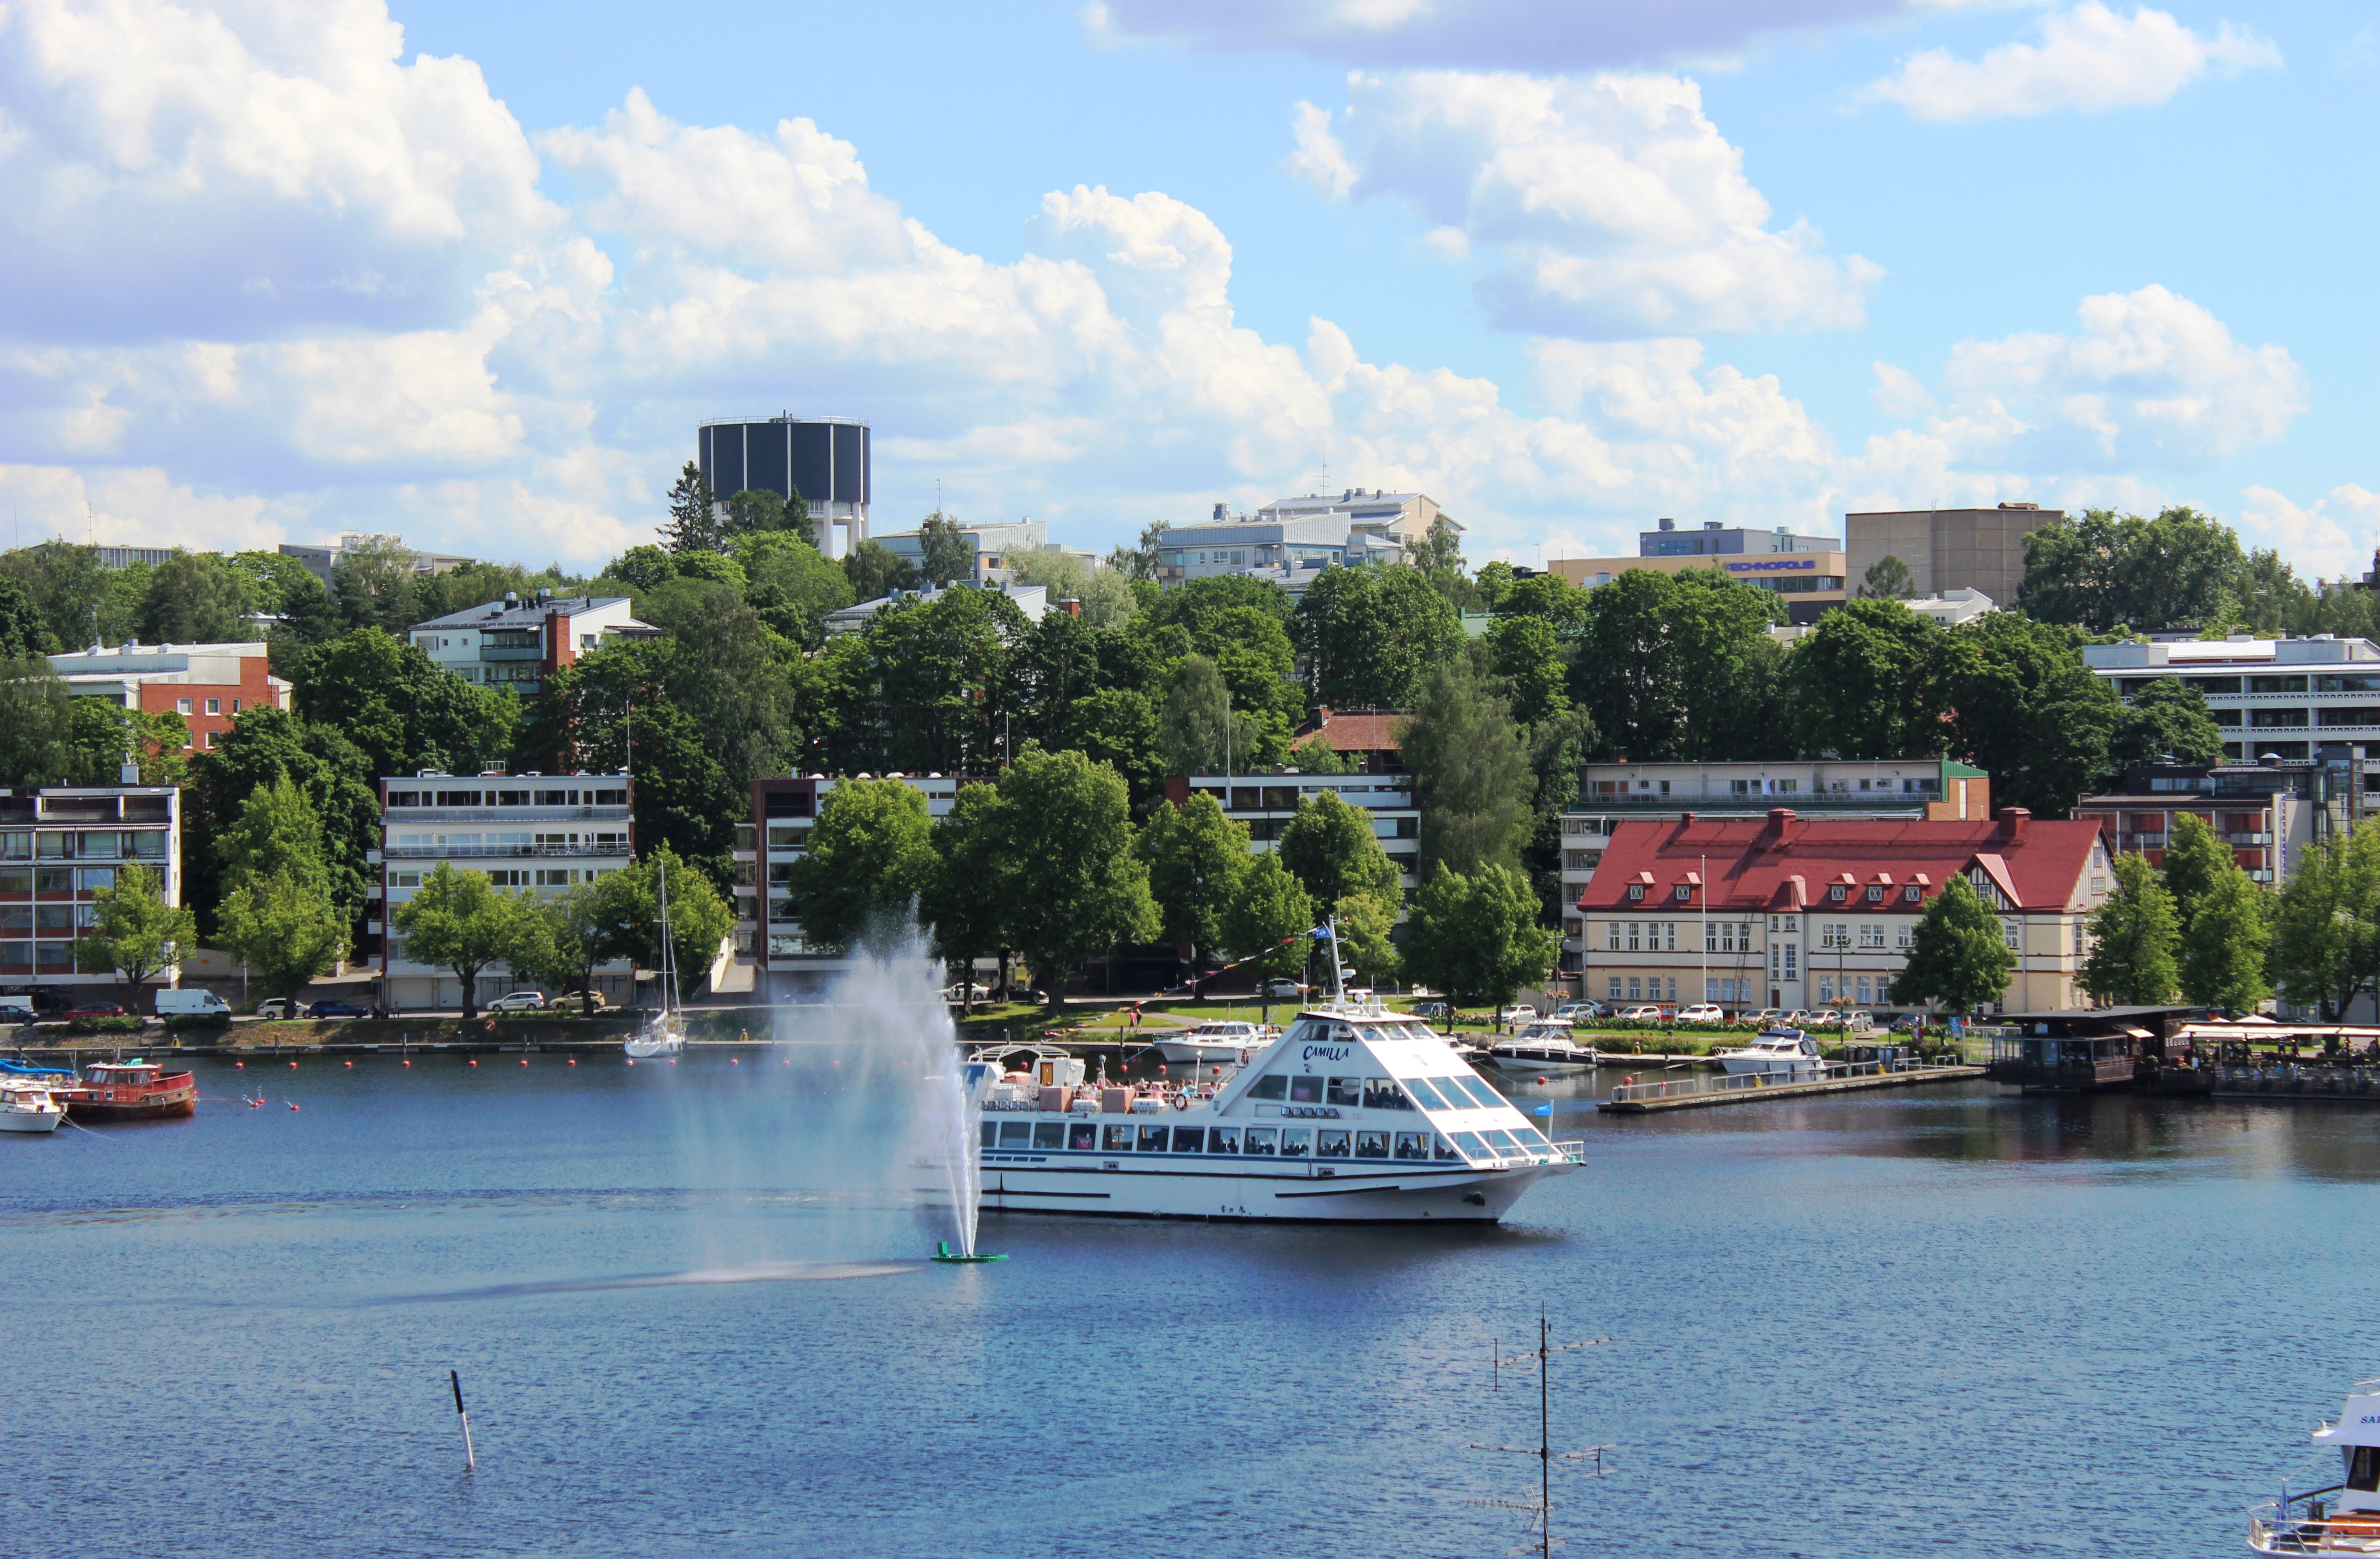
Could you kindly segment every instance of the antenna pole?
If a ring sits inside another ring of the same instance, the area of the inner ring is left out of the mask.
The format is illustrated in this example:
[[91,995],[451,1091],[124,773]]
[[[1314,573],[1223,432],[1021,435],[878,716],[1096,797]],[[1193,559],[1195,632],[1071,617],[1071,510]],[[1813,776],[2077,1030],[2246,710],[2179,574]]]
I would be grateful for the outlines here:
[[476,1461],[471,1440],[468,1413],[460,1389],[458,1372],[450,1367],[450,1381],[467,1454],[467,1470],[475,1470]]
[[1539,1361],[1541,1438],[1539,1452],[1541,1466],[1541,1514],[1544,1559],[1550,1559],[1550,1480],[1548,1358],[1549,1350],[1547,1317],[1541,1305]]

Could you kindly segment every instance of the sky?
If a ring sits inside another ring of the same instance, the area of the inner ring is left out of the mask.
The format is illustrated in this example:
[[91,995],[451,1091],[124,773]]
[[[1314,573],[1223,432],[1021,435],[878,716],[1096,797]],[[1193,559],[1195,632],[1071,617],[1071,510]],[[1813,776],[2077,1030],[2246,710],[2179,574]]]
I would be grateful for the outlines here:
[[1347,486],[1427,491],[1463,526],[1471,561],[1628,554],[1658,516],[1840,535],[1845,511],[2011,502],[2212,513],[2314,578],[2362,574],[2380,539],[2373,146],[2380,118],[2380,27],[2369,6],[2313,0],[2106,5],[2091,0],[1150,0],[965,6],[407,0],[0,0],[0,482],[12,545],[47,538],[231,550],[370,530],[454,553],[586,569],[652,535],[702,418],[795,412],[872,424],[876,532],[908,528],[939,502],[964,520],[1044,519],[1053,538],[1102,552],[1147,526]]

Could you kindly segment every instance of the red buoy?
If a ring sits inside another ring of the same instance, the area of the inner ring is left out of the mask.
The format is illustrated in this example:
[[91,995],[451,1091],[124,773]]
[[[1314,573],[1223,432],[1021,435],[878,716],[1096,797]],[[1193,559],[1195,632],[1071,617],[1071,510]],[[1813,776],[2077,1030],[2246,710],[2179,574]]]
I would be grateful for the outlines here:
[[527,1057],[523,1057],[519,1063],[522,1068],[527,1068],[529,1063]]
[[293,1111],[298,1111],[300,1107],[298,1104],[295,1102],[290,1102],[289,1108]]
[[575,1057],[567,1059],[567,1064],[573,1066],[577,1064]]
[[297,1070],[298,1066],[298,1062],[293,1058],[289,1063],[290,1070]]
[[740,1065],[740,1059],[735,1057],[731,1057],[731,1065]]
[[633,1057],[626,1059],[625,1064],[629,1067],[633,1067],[635,1063]]
[[344,1066],[350,1070],[353,1066],[352,1059],[344,1062]]
[[676,1057],[672,1057],[670,1061],[671,1066],[678,1064]]
[[472,1058],[468,1061],[468,1067],[476,1068],[477,1064],[476,1058]]
[[401,1066],[409,1068],[410,1063],[408,1058],[401,1059]]
[[236,1070],[244,1070],[244,1061],[235,1061]]

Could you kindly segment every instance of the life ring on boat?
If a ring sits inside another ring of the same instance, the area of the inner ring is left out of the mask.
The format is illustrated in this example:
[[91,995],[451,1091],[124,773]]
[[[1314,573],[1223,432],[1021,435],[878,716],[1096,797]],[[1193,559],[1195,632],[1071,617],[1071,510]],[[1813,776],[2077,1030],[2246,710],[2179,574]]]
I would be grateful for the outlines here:
[[1186,1095],[1175,1094],[1172,1098],[1172,1107],[1178,1111],[1186,1109],[1190,1106]]

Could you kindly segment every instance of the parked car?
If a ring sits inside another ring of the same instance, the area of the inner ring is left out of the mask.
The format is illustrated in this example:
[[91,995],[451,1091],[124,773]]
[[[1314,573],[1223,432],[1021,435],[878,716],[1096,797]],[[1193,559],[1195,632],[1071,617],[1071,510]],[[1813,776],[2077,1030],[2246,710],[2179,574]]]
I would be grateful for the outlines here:
[[1788,1015],[1783,1009],[1771,1007],[1742,1014],[1743,1020],[1766,1027],[1777,1025],[1785,1021]]
[[1451,1010],[1446,1002],[1439,1000],[1427,1000],[1414,1003],[1410,1009],[1413,1015],[1427,1019],[1446,1019],[1451,1015]]
[[0,1024],[26,1024],[36,1021],[36,1009],[30,997],[20,996],[0,996]]
[[1852,1010],[1841,1014],[1841,1024],[1847,1032],[1864,1032],[1876,1027],[1873,1015],[1867,1011]]
[[989,987],[978,984],[972,985],[963,982],[949,986],[942,993],[943,999],[950,1003],[959,1003],[971,1000],[981,1001],[990,999],[991,993]]
[[125,1009],[119,1004],[102,1002],[92,1002],[68,1008],[62,1015],[67,1020],[121,1017],[126,1015]]
[[201,988],[161,989],[154,994],[154,1011],[158,1017],[217,1017],[228,1019],[231,1012],[230,1006],[213,992]]
[[1661,1021],[1663,1016],[1660,1009],[1657,1006],[1637,1005],[1624,1009],[1617,1016],[1623,1021]]
[[1692,1023],[1716,1023],[1725,1021],[1725,1014],[1716,1003],[1699,1003],[1685,1007],[1679,1011],[1676,1021]]
[[487,1003],[485,1010],[492,1012],[541,1010],[549,1005],[542,992],[532,990],[520,990],[504,994]]
[[290,998],[275,997],[264,999],[256,1006],[255,1012],[260,1018],[279,1020],[292,1017],[296,1009]]
[[1500,1009],[1495,1016],[1499,1025],[1510,1027],[1534,1021],[1537,1016],[1536,1009],[1524,1004],[1511,1004]]
[[1576,1021],[1594,1020],[1609,1016],[1609,1009],[1603,1003],[1590,999],[1565,1003],[1557,1009],[1556,1016]]
[[1295,981],[1285,978],[1277,978],[1267,983],[1262,989],[1262,995],[1273,1000],[1295,1000],[1305,995],[1307,987]]
[[354,1002],[339,999],[316,1001],[308,1010],[307,1015],[312,1019],[361,1018],[372,1016],[370,1008]]
[[1916,1033],[1923,1030],[1925,1021],[1925,1015],[1922,1012],[1911,1012],[1895,1021],[1891,1027],[1894,1032],[1902,1032]]

